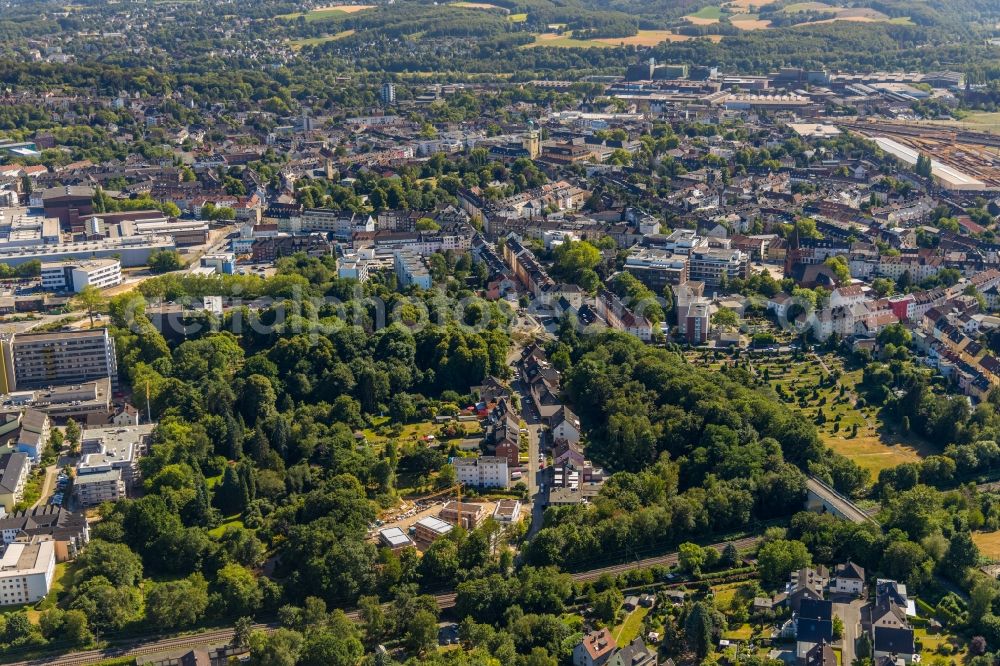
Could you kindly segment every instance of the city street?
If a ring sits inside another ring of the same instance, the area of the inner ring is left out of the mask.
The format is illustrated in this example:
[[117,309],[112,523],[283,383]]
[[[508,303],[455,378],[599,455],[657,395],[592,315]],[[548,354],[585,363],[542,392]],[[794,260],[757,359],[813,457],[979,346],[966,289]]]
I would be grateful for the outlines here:
[[542,492],[541,487],[548,474],[548,469],[540,469],[538,460],[541,449],[541,440],[542,424],[538,414],[535,410],[527,387],[521,382],[516,364],[523,348],[515,344],[508,355],[508,361],[515,373],[510,385],[519,396],[521,407],[521,418],[527,431],[528,443],[528,462],[524,480],[528,487],[529,495],[528,501],[532,516],[530,536],[541,528],[542,515],[547,504],[547,490]]

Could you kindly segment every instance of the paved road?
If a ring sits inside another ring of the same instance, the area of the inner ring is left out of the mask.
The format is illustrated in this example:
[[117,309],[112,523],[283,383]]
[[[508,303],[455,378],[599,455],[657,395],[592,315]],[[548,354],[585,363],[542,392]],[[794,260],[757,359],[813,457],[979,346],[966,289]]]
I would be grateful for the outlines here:
[[[139,641],[123,647],[74,653],[69,655],[17,662],[8,662],[9,666],[84,666],[114,657],[147,655],[209,646],[223,646],[232,639],[232,629],[220,629],[181,637],[144,642]],[[583,582],[595,580],[605,574],[617,574],[634,569],[645,568],[657,565],[671,565],[677,563],[679,555],[675,552],[659,556],[570,574],[574,581]],[[441,610],[455,606],[456,593],[446,592],[434,596]],[[742,550],[750,548],[760,542],[760,537],[746,537],[732,542]],[[276,625],[258,624],[255,629],[270,631]],[[359,620],[358,610],[352,610],[346,613],[353,620]],[[711,545],[718,550],[724,549],[728,541]]]
[[861,634],[861,610],[865,603],[862,599],[845,596],[839,597],[835,596],[830,599],[836,602],[833,606],[835,615],[841,618],[844,628],[842,643],[842,664],[852,664],[855,658],[857,641]]
[[33,509],[48,502],[49,499],[53,493],[56,478],[60,468],[55,463],[45,469],[45,476],[42,485],[39,499],[30,507]]

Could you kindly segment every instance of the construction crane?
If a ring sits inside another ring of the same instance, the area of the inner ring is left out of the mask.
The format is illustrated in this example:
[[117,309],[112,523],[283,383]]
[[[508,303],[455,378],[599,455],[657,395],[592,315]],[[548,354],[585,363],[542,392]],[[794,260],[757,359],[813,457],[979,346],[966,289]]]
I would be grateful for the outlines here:
[[449,494],[455,491],[456,497],[457,519],[456,521],[459,526],[463,526],[462,523],[462,483],[459,482],[453,485],[432,493],[421,498],[421,501],[434,499],[440,496]]

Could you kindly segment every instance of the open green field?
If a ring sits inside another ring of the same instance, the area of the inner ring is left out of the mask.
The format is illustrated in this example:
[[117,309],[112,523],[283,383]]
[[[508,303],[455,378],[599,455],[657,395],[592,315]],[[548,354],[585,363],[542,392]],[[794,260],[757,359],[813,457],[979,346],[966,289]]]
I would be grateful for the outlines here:
[[[603,48],[614,47],[622,45],[653,46],[665,42],[676,42],[687,41],[694,38],[689,36],[676,34],[669,30],[639,30],[636,35],[616,38],[598,38],[586,40],[572,39],[570,31],[562,34],[553,32],[549,33],[536,34],[534,42],[526,45],[521,48],[529,48],[542,46],[546,47],[569,48],[586,48],[590,47]],[[713,41],[721,39],[720,35],[712,35],[707,37]]]
[[983,131],[1000,132],[1000,112],[972,112],[960,120],[922,121],[929,124],[943,125],[963,128],[978,131]]
[[355,34],[355,30],[351,29],[342,31],[331,35],[327,35],[320,37],[299,39],[290,41],[289,44],[293,50],[299,50],[304,47],[309,46],[313,46],[339,40],[349,36]]
[[333,5],[314,9],[306,13],[295,13],[280,15],[275,18],[284,19],[295,20],[302,16],[304,16],[307,23],[326,21],[332,19],[374,8],[374,5],[348,5]]
[[713,20],[718,21],[723,15],[723,10],[717,6],[706,6],[693,13],[686,16],[685,18],[691,19],[691,18],[707,20]]
[[518,13],[514,14],[510,14],[507,19],[512,23],[522,23],[527,21],[528,15],[527,13]]

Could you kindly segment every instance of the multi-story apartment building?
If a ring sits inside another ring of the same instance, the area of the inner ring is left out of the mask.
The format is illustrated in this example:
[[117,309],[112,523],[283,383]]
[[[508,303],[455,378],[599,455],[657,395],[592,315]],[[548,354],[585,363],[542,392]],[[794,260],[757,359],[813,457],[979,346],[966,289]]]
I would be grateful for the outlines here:
[[77,293],[87,286],[93,286],[99,288],[104,288],[118,285],[122,283],[121,264],[117,259],[95,259],[95,260],[71,262],[51,262],[43,263],[41,267],[41,280],[43,289],[54,291],[69,291]]
[[667,286],[683,284],[689,280],[688,257],[681,255],[677,255],[662,249],[642,247],[635,247],[630,252],[625,262],[624,269],[656,293],[662,293]]
[[476,458],[457,458],[453,463],[456,472],[456,476],[459,483],[469,486],[484,488],[496,487],[505,488],[509,487],[510,478],[507,458],[492,456],[480,456]]
[[77,476],[73,487],[82,505],[91,506],[108,501],[116,501],[125,497],[129,491],[140,479],[138,460],[147,450],[148,442],[155,424],[147,424],[138,426],[114,427],[84,430],[81,443],[81,458],[77,466]]
[[23,453],[7,453],[0,456],[0,504],[7,512],[11,512],[14,506],[23,499],[24,491],[31,465],[28,456]]
[[30,334],[10,334],[0,338],[0,392],[48,387],[57,385],[76,384],[110,378],[113,388],[117,387],[118,373],[114,340],[106,328],[88,330]]
[[414,284],[422,289],[430,289],[432,285],[432,278],[422,259],[417,253],[405,250],[397,250],[394,254],[394,270],[401,288],[405,288]]
[[28,543],[15,542],[8,545],[0,558],[0,605],[14,605],[38,602],[49,593],[53,579],[56,559],[54,542],[50,540],[33,539]]

